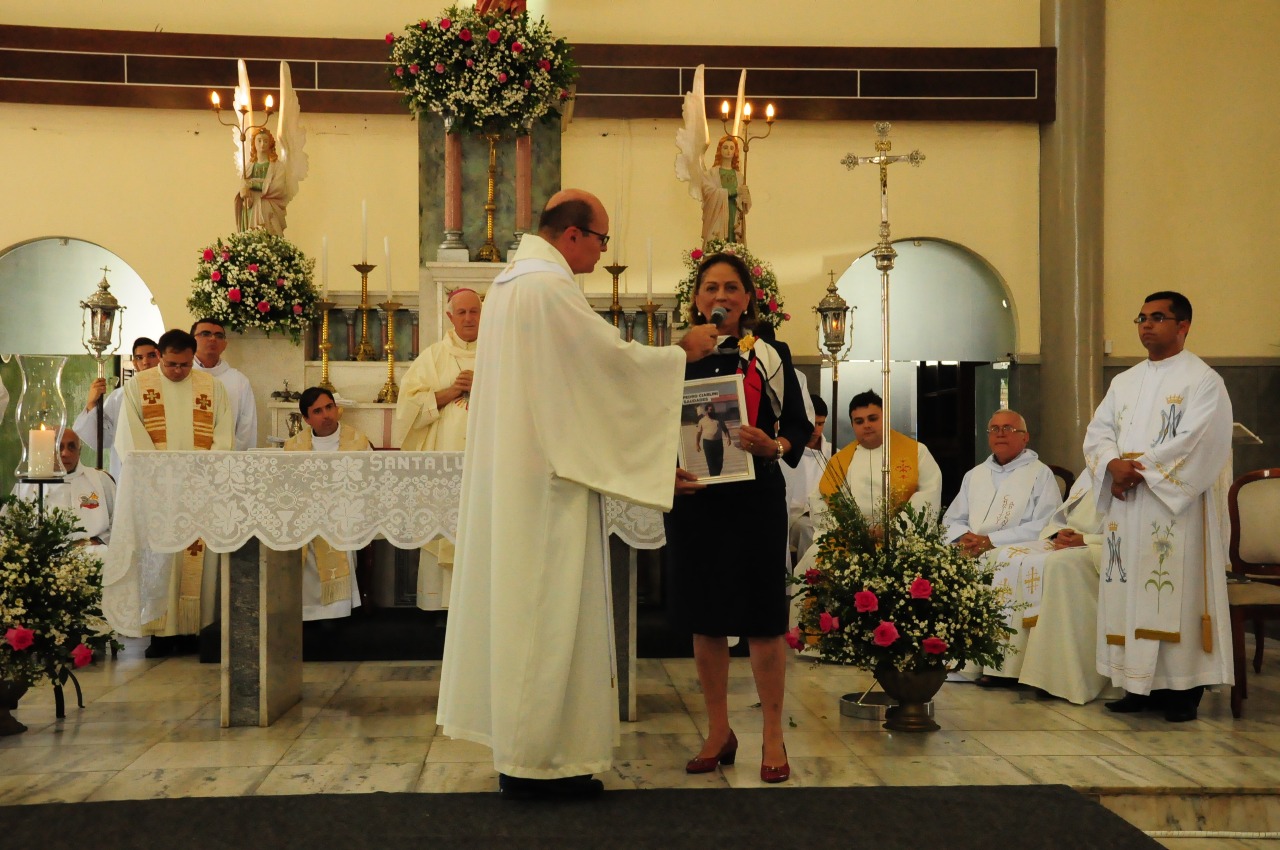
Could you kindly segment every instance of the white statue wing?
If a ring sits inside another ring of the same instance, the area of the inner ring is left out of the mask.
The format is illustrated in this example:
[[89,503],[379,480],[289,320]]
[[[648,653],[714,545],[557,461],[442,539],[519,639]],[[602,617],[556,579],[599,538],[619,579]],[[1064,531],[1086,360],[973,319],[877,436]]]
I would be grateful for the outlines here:
[[309,170],[309,160],[305,151],[306,131],[301,125],[299,100],[291,82],[291,74],[288,64],[282,61],[280,65],[280,99],[276,133],[279,161],[283,166],[285,178],[285,201],[286,205],[296,195],[299,184],[307,175]]
[[688,182],[690,194],[695,200],[702,200],[702,173],[705,169],[703,159],[709,144],[709,133],[705,112],[705,89],[704,80],[705,66],[700,65],[696,68],[691,91],[685,94],[683,106],[683,125],[677,129],[676,137],[677,155],[675,161],[675,171],[678,179]]
[[[241,105],[247,106],[248,111],[245,118],[245,126],[251,125],[253,121],[251,101],[251,92],[245,61],[241,58],[238,62],[238,81],[233,99],[233,118],[239,119]],[[238,129],[234,127],[231,129],[235,151],[234,157],[238,176],[243,179],[246,172],[246,164],[248,160],[247,140],[242,141]]]
[[733,130],[732,132],[734,136],[742,136],[741,128],[745,99],[746,69],[741,71],[735,106]]

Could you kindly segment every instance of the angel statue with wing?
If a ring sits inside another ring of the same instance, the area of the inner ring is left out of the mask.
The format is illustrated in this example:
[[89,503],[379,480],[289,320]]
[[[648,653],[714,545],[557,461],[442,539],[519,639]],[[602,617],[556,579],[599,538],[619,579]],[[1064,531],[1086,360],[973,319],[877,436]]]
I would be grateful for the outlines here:
[[676,140],[678,151],[675,163],[676,177],[689,183],[690,196],[702,203],[702,238],[704,243],[714,239],[725,239],[745,244],[745,215],[750,211],[751,199],[740,165],[740,145],[738,135],[744,98],[745,70],[740,81],[734,122],[735,132],[719,138],[710,168],[704,164],[704,157],[711,141],[705,113],[704,65],[699,65],[695,72],[692,90],[685,95],[683,109],[683,127],[677,130]]
[[[274,135],[265,125],[243,134],[234,126],[235,160],[241,186],[234,199],[237,230],[263,229],[274,235],[281,236],[286,226],[286,207],[296,194],[300,182],[308,173],[308,160],[305,150],[306,134],[300,123],[300,108],[287,63],[280,62],[280,103]],[[243,118],[245,127],[253,124],[249,81],[244,60],[238,60],[239,84],[236,91],[237,110],[249,107]]]

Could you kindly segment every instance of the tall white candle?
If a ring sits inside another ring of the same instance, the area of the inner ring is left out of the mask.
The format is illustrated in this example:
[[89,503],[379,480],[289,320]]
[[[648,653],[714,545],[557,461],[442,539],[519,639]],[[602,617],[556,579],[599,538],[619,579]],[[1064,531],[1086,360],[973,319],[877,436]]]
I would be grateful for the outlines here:
[[384,251],[385,273],[385,278],[387,294],[387,301],[389,302],[393,300],[392,280],[390,258],[389,236],[384,236]]
[[328,241],[327,236],[322,236],[322,243],[321,271],[322,289],[322,300],[328,301],[329,286],[328,271]]
[[33,477],[52,477],[56,450],[56,430],[42,428],[29,431],[28,476]]
[[647,302],[653,303],[653,250],[652,237],[647,237],[647,273],[646,286]]
[[362,240],[361,263],[367,265],[368,256],[367,249],[367,201],[362,199]]

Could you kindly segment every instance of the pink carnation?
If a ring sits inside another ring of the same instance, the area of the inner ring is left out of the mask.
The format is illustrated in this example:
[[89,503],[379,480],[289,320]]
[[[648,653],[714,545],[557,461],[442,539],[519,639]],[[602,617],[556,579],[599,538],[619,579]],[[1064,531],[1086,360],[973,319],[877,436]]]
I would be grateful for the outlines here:
[[821,631],[825,633],[834,630],[839,629],[840,625],[839,619],[833,616],[828,612],[823,612],[819,618],[819,626]]
[[776,312],[778,308],[778,304],[776,298],[771,297],[768,302],[768,307],[771,312]]
[[6,642],[15,650],[20,651],[28,648],[34,643],[34,631],[23,627],[18,626],[8,629],[5,634]]
[[228,291],[227,296],[229,300],[234,303],[239,303],[242,298],[242,291],[238,288],[233,288]]
[[695,248],[691,251],[690,255],[691,259],[695,260],[700,260],[704,256],[704,252],[700,249]]
[[911,584],[909,590],[910,594],[913,599],[928,599],[932,593],[932,585],[928,580],[918,576]]
[[441,30],[448,31],[452,25],[451,19],[446,18],[442,18],[439,25]]
[[524,46],[519,42],[517,41],[512,43],[511,48],[512,53],[520,53],[524,50]]
[[417,64],[412,64],[408,66],[408,70],[410,74],[417,75],[420,70],[420,66]]
[[465,60],[466,68],[474,68],[474,61],[469,58]]
[[498,81],[501,83],[505,83],[508,79],[508,75],[504,72],[499,72],[498,77]]
[[761,266],[757,265],[751,269],[751,273],[753,277],[761,277],[763,274],[763,270]]
[[472,34],[469,28],[463,27],[458,33],[459,39],[465,42],[469,42],[472,41]]
[[868,613],[878,610],[878,600],[874,593],[868,590],[858,591],[854,596],[855,608],[859,613]]
[[385,40],[387,44],[393,44],[395,40],[394,32],[388,32],[385,36]]
[[247,269],[249,272],[256,273],[259,271],[259,265],[255,263],[252,263],[247,266]]
[[878,627],[874,630],[873,636],[873,640],[876,645],[883,647],[888,647],[899,638],[899,633],[894,624],[887,621],[882,621]]
[[402,66],[398,66],[395,70],[395,74],[399,77],[403,77],[405,73],[405,68]]
[[210,273],[210,277],[211,281],[215,282],[219,282],[222,278],[221,272],[215,269]]
[[224,250],[221,255],[221,260],[225,262],[230,259],[230,253]]
[[301,315],[303,312],[303,307],[299,304],[295,304],[292,308],[293,313],[296,315]]
[[803,639],[801,637],[799,627],[795,627],[785,633],[785,639],[788,645],[793,649],[798,651],[802,649],[804,645]]
[[501,38],[501,33],[496,29],[490,29],[487,34],[487,40],[492,44],[497,44]]
[[256,306],[258,311],[265,314],[271,310],[269,303],[264,300],[259,302]]
[[92,649],[85,644],[81,643],[74,648],[71,653],[73,661],[75,667],[79,668],[87,665],[91,662],[93,655]]
[[763,300],[766,296],[766,291],[762,288],[755,288],[755,296],[757,300]]
[[937,655],[944,653],[948,649],[948,644],[944,641],[936,637],[930,637],[925,639],[920,643],[926,653]]
[[205,262],[209,262],[213,261],[215,255],[212,249],[205,249],[202,255],[202,257]]

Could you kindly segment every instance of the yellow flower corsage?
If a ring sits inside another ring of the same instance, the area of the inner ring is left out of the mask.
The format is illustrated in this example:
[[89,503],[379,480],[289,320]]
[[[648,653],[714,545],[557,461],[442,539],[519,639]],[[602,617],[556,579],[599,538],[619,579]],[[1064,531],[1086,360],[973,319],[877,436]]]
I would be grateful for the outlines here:
[[756,337],[749,332],[747,332],[738,340],[738,348],[743,355],[747,355],[752,349],[756,341]]

